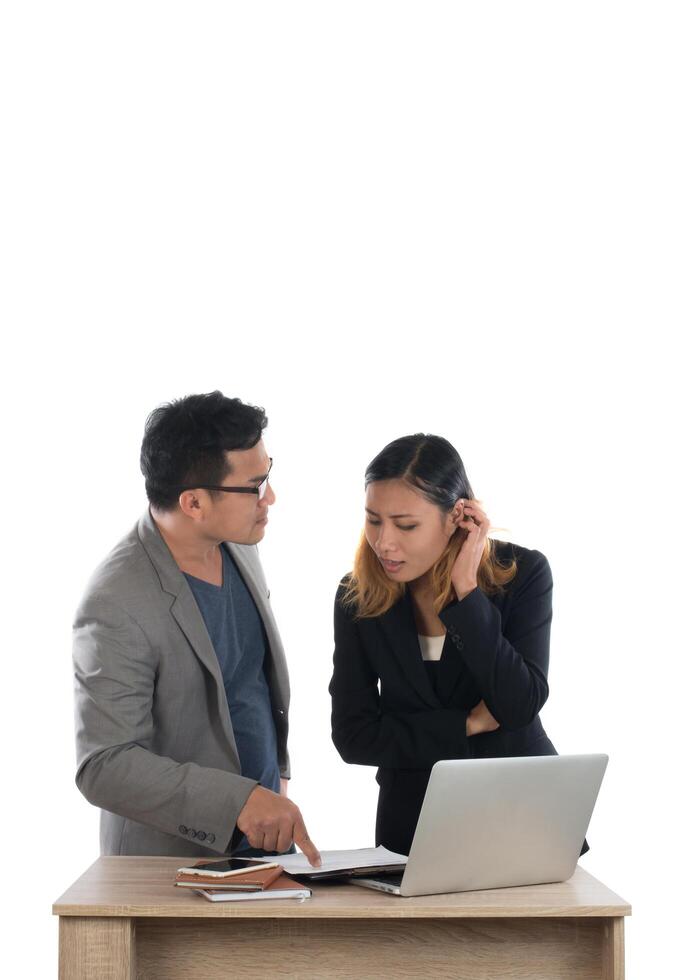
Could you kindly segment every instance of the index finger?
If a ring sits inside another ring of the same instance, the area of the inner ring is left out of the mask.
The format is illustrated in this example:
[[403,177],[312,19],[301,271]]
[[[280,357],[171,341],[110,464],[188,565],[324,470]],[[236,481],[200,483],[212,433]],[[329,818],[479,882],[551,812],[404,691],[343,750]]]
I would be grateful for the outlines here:
[[322,864],[320,854],[308,835],[304,822],[302,818],[294,824],[293,838],[294,842],[299,846],[307,858],[309,863],[314,867],[318,867]]
[[478,503],[474,502],[469,502],[464,505],[464,514],[471,512],[477,516],[485,521],[489,521],[488,515],[482,507]]

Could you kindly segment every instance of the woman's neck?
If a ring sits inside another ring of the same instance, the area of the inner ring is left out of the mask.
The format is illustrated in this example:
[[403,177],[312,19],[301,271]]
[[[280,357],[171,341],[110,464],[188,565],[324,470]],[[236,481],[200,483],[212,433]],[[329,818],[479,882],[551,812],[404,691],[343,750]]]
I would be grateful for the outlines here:
[[434,604],[434,593],[431,573],[430,570],[416,579],[406,584],[414,601],[425,604]]
[[409,583],[408,587],[410,591],[416,624],[418,633],[425,636],[442,636],[446,631],[435,610],[434,599],[435,598],[429,572],[426,575]]

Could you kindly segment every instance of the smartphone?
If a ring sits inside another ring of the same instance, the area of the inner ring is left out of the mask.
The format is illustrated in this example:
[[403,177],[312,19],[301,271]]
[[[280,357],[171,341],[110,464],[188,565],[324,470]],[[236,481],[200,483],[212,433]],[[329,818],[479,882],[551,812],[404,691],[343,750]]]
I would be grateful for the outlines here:
[[222,878],[234,874],[242,874],[251,871],[260,871],[277,867],[277,862],[271,862],[258,859],[250,859],[228,858],[229,859],[199,863],[193,866],[179,869],[178,873],[180,872],[192,874],[214,874]]

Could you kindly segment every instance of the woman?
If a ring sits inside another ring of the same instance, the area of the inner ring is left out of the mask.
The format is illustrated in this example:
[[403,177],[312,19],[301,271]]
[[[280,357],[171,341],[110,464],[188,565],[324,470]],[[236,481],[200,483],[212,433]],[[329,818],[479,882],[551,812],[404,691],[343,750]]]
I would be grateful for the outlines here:
[[397,439],[384,448],[365,470],[366,523],[352,573],[343,579],[336,594],[334,671],[331,683],[333,741],[345,762],[378,766],[379,795],[375,843],[408,855],[432,766],[437,760],[557,754],[538,717],[547,697],[552,578],[548,562],[541,552],[488,538],[490,522],[472,490],[459,454],[447,440],[438,436],[419,434]]

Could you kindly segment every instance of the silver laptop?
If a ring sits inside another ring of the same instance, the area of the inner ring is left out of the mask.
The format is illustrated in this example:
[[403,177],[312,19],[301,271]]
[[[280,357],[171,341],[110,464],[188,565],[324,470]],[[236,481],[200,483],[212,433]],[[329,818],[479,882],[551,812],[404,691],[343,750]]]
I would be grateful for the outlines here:
[[414,896],[564,881],[573,875],[608,762],[607,754],[593,754],[442,761],[433,766],[406,867],[402,873],[353,878],[352,883],[404,896]]

